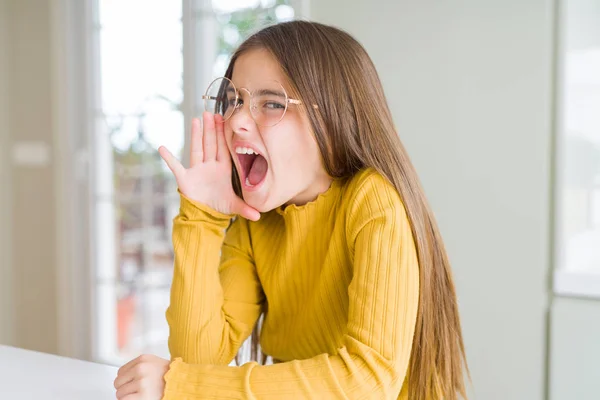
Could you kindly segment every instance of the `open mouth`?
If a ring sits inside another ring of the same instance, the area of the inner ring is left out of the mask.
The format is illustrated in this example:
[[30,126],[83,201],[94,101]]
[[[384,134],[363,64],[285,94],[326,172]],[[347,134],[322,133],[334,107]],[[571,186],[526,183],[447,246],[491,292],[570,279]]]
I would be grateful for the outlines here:
[[241,169],[241,174],[240,178],[245,189],[254,189],[264,181],[268,168],[268,164],[265,158],[252,149],[244,147],[236,147],[236,151]]

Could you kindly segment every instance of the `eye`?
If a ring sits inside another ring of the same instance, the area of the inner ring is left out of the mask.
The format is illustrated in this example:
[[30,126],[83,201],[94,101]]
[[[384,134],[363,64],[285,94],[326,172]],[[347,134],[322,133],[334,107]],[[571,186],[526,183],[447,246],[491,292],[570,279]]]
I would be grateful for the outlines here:
[[271,102],[265,102],[263,105],[264,108],[272,110],[280,109],[284,109],[286,107],[282,104],[277,102],[269,101]]
[[237,108],[242,106],[243,104],[243,100],[240,98],[237,99],[237,103],[235,98],[232,98],[228,100],[228,106],[231,107]]

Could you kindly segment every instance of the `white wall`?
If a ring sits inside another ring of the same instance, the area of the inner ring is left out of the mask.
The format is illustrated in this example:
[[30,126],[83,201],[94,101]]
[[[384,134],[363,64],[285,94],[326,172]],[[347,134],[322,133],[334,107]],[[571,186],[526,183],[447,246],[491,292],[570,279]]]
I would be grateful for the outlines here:
[[600,302],[596,300],[557,298],[553,304],[552,319],[551,361],[550,400],[597,400],[600,396]]
[[456,276],[468,359],[473,381],[471,398],[485,400],[542,400],[545,389],[546,310],[548,306],[550,185],[552,67],[554,0],[505,0],[487,1],[467,0],[447,2],[419,1],[359,1],[329,0],[311,2],[311,18],[345,28],[364,44],[378,67],[400,134],[412,157],[441,226]]
[[[58,346],[57,298],[56,231],[56,192],[53,163],[53,107],[50,14],[51,9],[49,0],[5,0],[0,2],[5,20],[0,26],[7,32],[8,56],[1,58],[10,76],[9,89],[0,91],[7,107],[0,107],[10,116],[8,125],[4,124],[3,135],[13,145],[24,142],[33,143],[48,154],[47,161],[19,163],[13,163],[10,168],[10,181],[6,187],[2,187],[3,194],[8,197],[8,206],[3,208],[3,217],[13,218],[6,226],[4,234],[10,238],[10,269],[12,277],[9,282],[12,289],[5,297],[5,308],[11,309],[13,318],[9,326],[13,336],[12,344],[20,347],[56,354]],[[5,153],[4,162],[11,159]],[[9,150],[2,146],[4,152]]]
[[10,258],[11,245],[10,240],[9,208],[10,190],[11,186],[9,170],[10,166],[9,157],[9,133],[8,106],[9,78],[8,74],[9,64],[9,45],[8,8],[6,2],[0,0],[0,343],[9,344],[13,342],[12,321],[12,274]]
[[[0,342],[26,348],[80,358],[89,359],[91,338],[89,286],[81,283],[89,281],[91,270],[81,267],[89,262],[85,257],[86,237],[80,231],[86,227],[88,199],[78,195],[87,191],[74,178],[72,163],[77,145],[72,136],[76,131],[81,142],[90,122],[84,112],[73,112],[73,103],[88,111],[85,85],[72,85],[72,79],[78,82],[85,80],[80,68],[73,65],[77,55],[84,54],[86,35],[73,35],[72,25],[81,21],[81,16],[91,3],[75,0],[0,0]],[[35,144],[49,153],[47,162],[14,163],[11,159],[12,145],[24,141]]]

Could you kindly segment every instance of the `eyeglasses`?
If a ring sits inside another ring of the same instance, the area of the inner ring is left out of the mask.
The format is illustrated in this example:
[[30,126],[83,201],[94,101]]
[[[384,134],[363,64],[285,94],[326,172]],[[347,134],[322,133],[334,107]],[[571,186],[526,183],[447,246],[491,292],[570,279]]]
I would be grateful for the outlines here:
[[[280,83],[274,80],[272,81],[262,82],[259,88],[253,91],[243,88],[238,89],[247,92],[250,100],[250,111],[253,118],[257,125],[268,127],[274,126],[282,120],[287,110],[289,104],[301,105],[302,101],[289,98],[286,91]],[[221,77],[216,79],[209,85],[203,98],[206,110],[214,114],[219,114],[223,117],[224,121],[228,120],[237,110],[243,107],[243,101],[238,90],[230,79],[225,77]]]

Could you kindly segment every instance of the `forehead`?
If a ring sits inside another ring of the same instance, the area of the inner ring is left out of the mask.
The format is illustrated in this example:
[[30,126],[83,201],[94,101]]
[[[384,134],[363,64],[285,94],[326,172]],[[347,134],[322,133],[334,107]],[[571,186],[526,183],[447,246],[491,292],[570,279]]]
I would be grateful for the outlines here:
[[262,49],[247,51],[237,59],[234,65],[232,77],[232,81],[237,88],[242,87],[252,89],[260,89],[256,86],[262,82],[277,81],[283,85],[286,90],[290,90],[287,80],[282,72],[279,64],[272,54],[266,50]]

